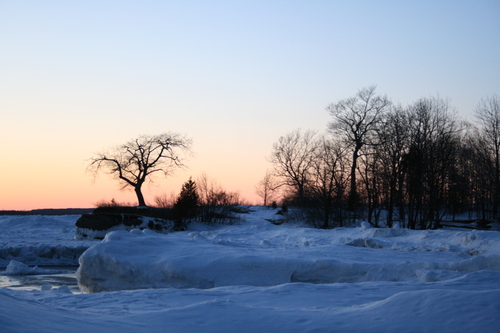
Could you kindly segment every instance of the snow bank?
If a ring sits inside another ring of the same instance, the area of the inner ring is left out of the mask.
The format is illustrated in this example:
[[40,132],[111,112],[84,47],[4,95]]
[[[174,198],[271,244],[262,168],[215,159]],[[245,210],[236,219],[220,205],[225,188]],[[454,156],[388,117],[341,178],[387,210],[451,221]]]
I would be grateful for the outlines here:
[[9,263],[9,264],[6,269],[5,275],[27,275],[50,274],[57,274],[62,273],[61,271],[48,269],[44,269],[37,267],[39,266],[31,267],[30,267],[20,262],[13,260]]
[[[476,233],[473,237],[462,232],[448,231],[427,232],[397,229],[376,229],[366,228],[327,230],[292,228],[256,223],[250,223],[209,231],[181,232],[169,235],[160,235],[147,230],[118,231],[109,233],[102,242],[93,246],[80,257],[80,266],[77,272],[79,286],[86,293],[117,290],[172,287],[177,288],[209,288],[234,285],[269,286],[293,282],[316,283],[348,283],[378,281],[414,281],[431,282],[455,278],[467,273],[483,270],[500,270],[499,239],[497,234]],[[381,255],[375,251],[385,251]]]

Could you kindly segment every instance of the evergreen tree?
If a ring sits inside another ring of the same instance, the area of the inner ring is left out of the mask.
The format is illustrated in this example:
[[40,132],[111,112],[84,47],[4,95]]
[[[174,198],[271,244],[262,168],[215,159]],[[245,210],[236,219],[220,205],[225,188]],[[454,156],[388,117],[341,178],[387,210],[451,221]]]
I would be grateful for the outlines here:
[[190,178],[188,181],[183,184],[181,191],[174,205],[174,211],[176,218],[176,222],[180,228],[183,228],[187,219],[191,219],[195,217],[198,213],[199,203],[199,195],[198,195],[196,183]]

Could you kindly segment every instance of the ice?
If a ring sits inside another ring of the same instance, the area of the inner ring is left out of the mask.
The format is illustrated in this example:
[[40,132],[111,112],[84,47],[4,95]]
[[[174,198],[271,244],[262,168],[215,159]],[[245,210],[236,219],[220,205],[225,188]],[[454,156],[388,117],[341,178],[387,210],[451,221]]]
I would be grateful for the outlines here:
[[10,216],[0,216],[0,258],[0,267],[6,267],[13,259],[28,265],[77,265],[79,256],[89,247],[98,242],[93,240],[83,241],[78,241],[74,239],[75,229],[75,223],[79,216],[77,215],[53,216],[43,216],[39,215],[27,216]]
[[[130,232],[116,231],[109,233],[102,242],[93,246],[80,257],[80,266],[77,273],[80,288],[85,292],[94,292],[152,288],[209,288],[234,285],[269,286],[293,282],[316,283],[348,283],[379,281],[415,281],[432,282],[479,270],[500,270],[500,256],[496,245],[499,241],[498,234],[485,231],[477,233],[452,231],[419,231],[395,228],[391,229],[374,229],[365,223],[359,228],[346,228],[334,230],[323,230],[277,226],[268,223],[262,224],[263,219],[251,219],[245,223],[212,230],[191,231],[165,235],[136,230]],[[377,254],[373,250],[383,252]]]
[[26,275],[49,274],[57,274],[61,273],[61,271],[49,269],[44,269],[37,267],[39,266],[31,267],[28,266],[23,263],[13,260],[9,263],[9,264],[6,269],[5,275]]

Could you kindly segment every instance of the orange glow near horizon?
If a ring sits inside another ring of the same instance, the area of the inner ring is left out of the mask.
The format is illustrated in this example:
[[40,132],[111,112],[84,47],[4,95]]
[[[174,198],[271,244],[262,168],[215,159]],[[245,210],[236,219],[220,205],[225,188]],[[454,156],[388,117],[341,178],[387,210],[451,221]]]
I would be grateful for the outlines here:
[[[52,208],[93,208],[98,203],[114,200],[120,203],[137,204],[137,199],[131,187],[121,191],[120,183],[105,172],[100,172],[94,180],[94,175],[86,171],[89,161],[96,151],[107,150],[120,143],[118,139],[106,140],[113,143],[98,142],[98,138],[94,137],[71,144],[66,143],[65,138],[71,138],[69,130],[64,128],[47,134],[41,128],[32,127],[31,133],[42,138],[34,143],[20,136],[15,129],[3,133],[16,138],[15,145],[7,145],[2,153],[10,158],[4,162],[0,174],[0,210],[26,210]],[[193,155],[185,158],[187,168],[175,170],[173,174],[166,178],[158,176],[143,186],[143,191],[148,205],[154,205],[156,196],[170,196],[178,194],[183,183],[191,177],[195,180],[203,174],[229,192],[238,192],[244,202],[256,204],[261,200],[255,195],[255,186],[265,173],[269,164],[261,151],[236,141],[231,144],[222,144],[208,137],[208,140],[199,135],[193,139]],[[261,141],[260,147],[266,148],[272,145]],[[123,135],[127,138],[122,143],[135,137]],[[259,141],[253,140],[254,145]],[[218,148],[209,150],[213,146]]]
[[[21,176],[16,176],[13,171],[8,179],[2,180],[3,185],[0,191],[0,210],[24,210],[58,208],[92,208],[102,202],[109,202],[113,199],[119,203],[136,205],[137,199],[131,187],[121,190],[119,183],[108,175],[104,173],[99,175],[94,181],[92,175],[83,172],[63,175],[56,170],[39,175],[27,174],[21,169]],[[155,196],[176,196],[180,191],[182,184],[191,177],[195,180],[203,173],[191,175],[190,170],[178,171],[178,172],[169,178],[163,179],[159,177],[144,185],[143,190],[148,205],[155,205]],[[257,179],[255,183],[245,184],[245,180],[249,180],[249,175],[240,177],[242,181],[237,181],[237,175],[230,174],[226,181],[222,177],[218,179],[215,175],[205,172],[208,178],[229,192],[238,192],[244,203],[258,204],[260,200],[255,193],[255,186],[262,175],[253,175],[250,179]]]
[[[46,191],[42,189],[28,193],[24,191],[15,192],[10,195],[1,198],[0,210],[15,210],[52,209],[77,208],[93,208],[100,203],[115,200],[117,203],[129,205],[137,205],[137,199],[132,189],[125,190],[121,191],[117,186],[111,184],[110,188],[86,188],[91,191],[86,193],[68,190],[63,193],[59,191]],[[147,189],[143,190],[146,198],[146,202],[151,206],[155,206],[155,197],[165,195],[170,198],[173,194],[175,196],[179,193],[180,188],[171,189],[171,190],[153,192]],[[259,204],[259,198],[253,193],[253,189],[245,189],[247,190],[234,191],[239,193],[241,198],[244,203],[253,204]]]

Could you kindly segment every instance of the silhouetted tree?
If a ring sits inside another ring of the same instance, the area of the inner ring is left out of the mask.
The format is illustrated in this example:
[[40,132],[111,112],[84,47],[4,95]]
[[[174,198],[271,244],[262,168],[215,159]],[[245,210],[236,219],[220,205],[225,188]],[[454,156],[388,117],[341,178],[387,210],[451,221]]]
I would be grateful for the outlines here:
[[279,138],[278,142],[273,145],[273,151],[271,157],[271,163],[273,163],[275,170],[275,175],[281,179],[283,185],[288,186],[294,190],[296,198],[300,201],[304,199],[306,195],[305,191],[309,180],[309,174],[313,161],[315,152],[318,147],[318,143],[315,139],[316,132],[310,130],[303,133],[299,130],[296,130]]
[[271,172],[267,171],[264,177],[258,184],[255,189],[257,195],[263,199],[263,205],[265,206],[272,202],[276,200],[276,193],[280,185],[276,179]]
[[475,111],[475,115],[479,122],[480,126],[480,132],[487,148],[494,163],[494,190],[493,207],[495,216],[498,212],[498,207],[500,203],[500,101],[497,95],[481,100]]
[[173,169],[184,166],[180,152],[185,151],[189,151],[190,147],[191,141],[175,133],[166,133],[164,134],[152,136],[148,135],[141,136],[136,139],[126,143],[111,150],[97,155],[96,157],[92,158],[89,168],[96,174],[103,169],[117,179],[123,184],[123,188],[132,187],[137,196],[139,206],[147,206],[142,191],[142,185],[154,174],[161,173],[167,176],[171,173]]
[[409,117],[407,112],[399,106],[394,108],[384,116],[380,129],[377,133],[377,145],[375,148],[377,158],[381,184],[379,184],[387,211],[387,226],[392,227],[395,213],[399,213],[399,217],[400,221],[404,221],[405,216],[404,209],[404,168],[403,161],[404,157],[408,152],[410,140],[409,121]]
[[190,179],[183,184],[181,191],[174,205],[174,212],[176,219],[177,224],[179,229],[182,229],[185,225],[186,219],[194,218],[198,213],[200,202],[196,184],[192,179]]
[[360,90],[354,97],[338,101],[329,105],[327,109],[334,119],[329,125],[330,131],[342,138],[351,145],[352,153],[350,176],[349,209],[353,210],[356,206],[357,198],[356,176],[358,159],[361,150],[365,145],[370,143],[371,138],[375,133],[378,125],[386,108],[390,105],[389,99],[385,96],[375,96],[375,86],[371,86]]
[[340,143],[324,137],[320,137],[317,144],[318,148],[316,149],[310,171],[310,179],[308,183],[308,196],[314,201],[309,205],[319,211],[320,219],[322,221],[321,228],[328,228],[333,227],[332,220],[338,223],[336,226],[342,226],[342,217],[341,212],[346,180],[347,178],[345,170],[346,163],[345,152],[346,148]]
[[358,182],[358,194],[367,209],[367,222],[377,227],[378,227],[379,216],[382,198],[382,174],[380,168],[380,157],[375,149],[373,145],[370,150],[365,151],[365,153],[359,157],[360,161],[358,168],[358,170],[360,177],[360,182]]
[[451,112],[447,102],[439,98],[424,98],[409,107],[410,117],[410,143],[408,152],[405,157],[406,176],[409,214],[408,219],[410,228],[414,229],[418,225],[421,229],[434,228],[438,227],[441,219],[450,177],[455,162],[460,139],[460,129],[454,116]]
[[486,141],[485,137],[481,134],[476,127],[474,130],[465,140],[460,165],[464,170],[463,175],[469,179],[470,193],[471,191],[469,204],[473,204],[476,214],[480,219],[485,220],[494,216],[489,216],[490,206],[495,201],[496,175],[495,169],[496,167],[494,159],[491,153],[491,148]]

